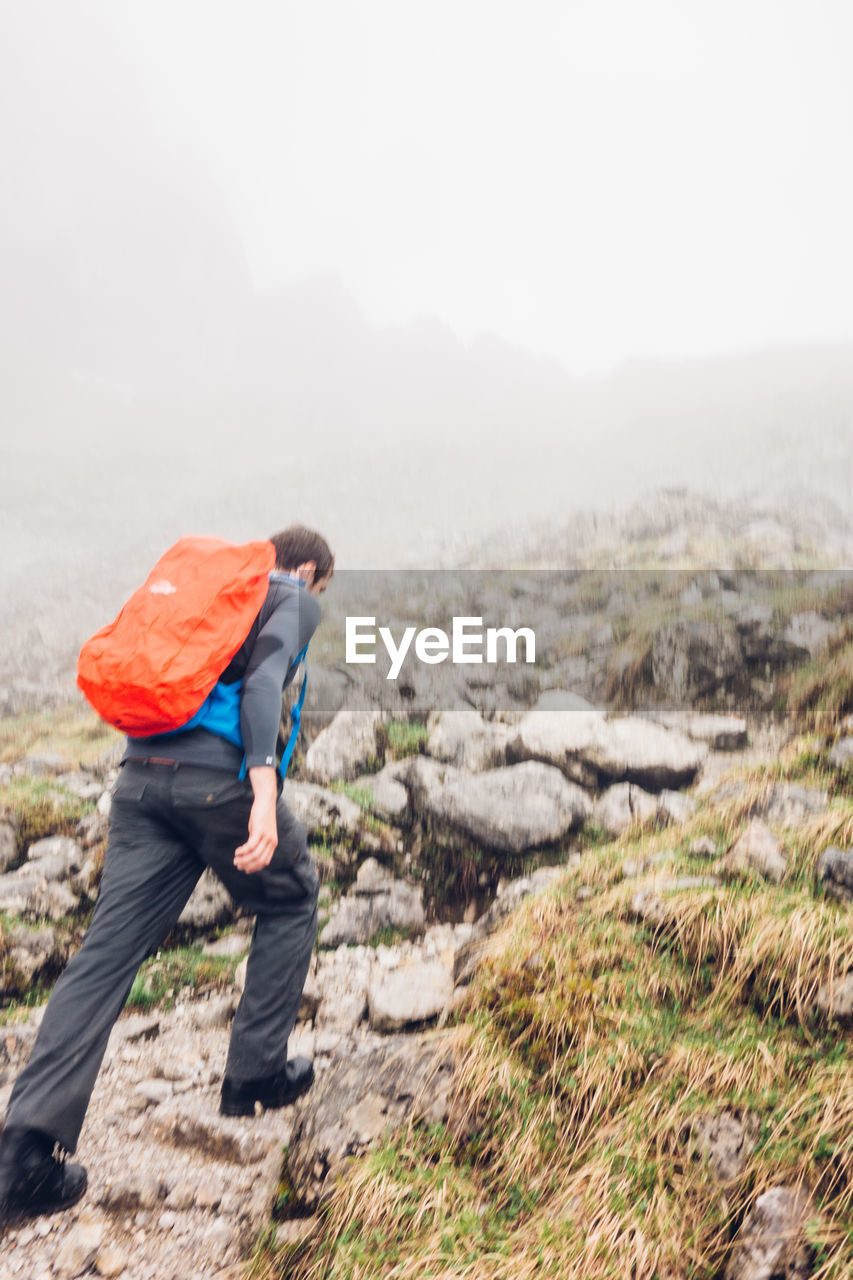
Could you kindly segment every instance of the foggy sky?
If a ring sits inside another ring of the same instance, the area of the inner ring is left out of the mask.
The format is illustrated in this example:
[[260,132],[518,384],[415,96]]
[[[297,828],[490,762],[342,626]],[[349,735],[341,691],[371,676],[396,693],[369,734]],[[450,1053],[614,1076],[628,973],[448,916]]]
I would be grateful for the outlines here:
[[582,372],[638,356],[672,357],[794,341],[836,341],[853,337],[853,176],[847,158],[853,121],[853,82],[849,74],[853,11],[846,0],[606,0],[441,0],[423,5],[397,0],[320,0],[312,5],[227,0],[119,0],[105,7],[164,134],[221,184],[256,282],[263,288],[316,272],[335,272],[372,321],[391,324],[433,314],[466,339],[484,329]]

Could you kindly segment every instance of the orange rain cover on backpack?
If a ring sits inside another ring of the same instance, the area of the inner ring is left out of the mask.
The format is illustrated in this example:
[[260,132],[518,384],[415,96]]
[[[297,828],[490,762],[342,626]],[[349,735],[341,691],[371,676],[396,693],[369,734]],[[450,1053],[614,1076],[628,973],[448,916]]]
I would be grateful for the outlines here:
[[101,718],[131,736],[148,736],[180,728],[196,713],[247,636],[268,592],[269,573],[275,566],[275,549],[269,540],[238,545],[208,537],[182,537],[157,563],[144,584],[132,595],[114,621],[93,635],[83,646],[77,664],[77,684]]

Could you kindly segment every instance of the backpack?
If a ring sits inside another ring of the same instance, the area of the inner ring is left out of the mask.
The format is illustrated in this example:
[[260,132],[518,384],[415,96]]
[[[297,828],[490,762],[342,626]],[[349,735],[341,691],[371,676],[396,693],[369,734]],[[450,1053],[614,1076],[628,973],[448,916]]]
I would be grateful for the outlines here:
[[266,597],[276,552],[269,540],[237,545],[209,537],[180,538],[157,562],[143,585],[134,592],[113,622],[97,632],[82,647],[77,664],[77,683],[89,702],[103,719],[130,736],[151,736],[183,728],[195,716],[217,684],[219,677],[242,645]]

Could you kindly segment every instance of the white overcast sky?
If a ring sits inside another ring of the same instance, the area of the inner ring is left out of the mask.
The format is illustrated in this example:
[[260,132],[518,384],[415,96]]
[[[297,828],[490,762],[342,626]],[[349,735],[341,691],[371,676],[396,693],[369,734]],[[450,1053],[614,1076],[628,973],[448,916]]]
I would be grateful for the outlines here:
[[372,320],[385,325],[434,314],[465,339],[487,330],[585,373],[636,356],[681,356],[793,341],[833,341],[853,338],[853,3],[846,0],[307,0],[110,0],[104,11],[137,65],[157,126],[209,168],[226,196],[259,288],[313,273],[336,273]]

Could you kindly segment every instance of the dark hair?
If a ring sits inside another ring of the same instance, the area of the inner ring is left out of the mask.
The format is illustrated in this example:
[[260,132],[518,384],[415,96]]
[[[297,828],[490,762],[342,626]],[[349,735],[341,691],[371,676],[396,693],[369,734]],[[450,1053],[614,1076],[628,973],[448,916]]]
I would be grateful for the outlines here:
[[270,539],[276,551],[276,568],[286,571],[298,568],[302,564],[312,560],[316,563],[316,579],[325,578],[334,566],[334,557],[325,539],[317,532],[302,525],[292,525],[283,531],[274,535]]

